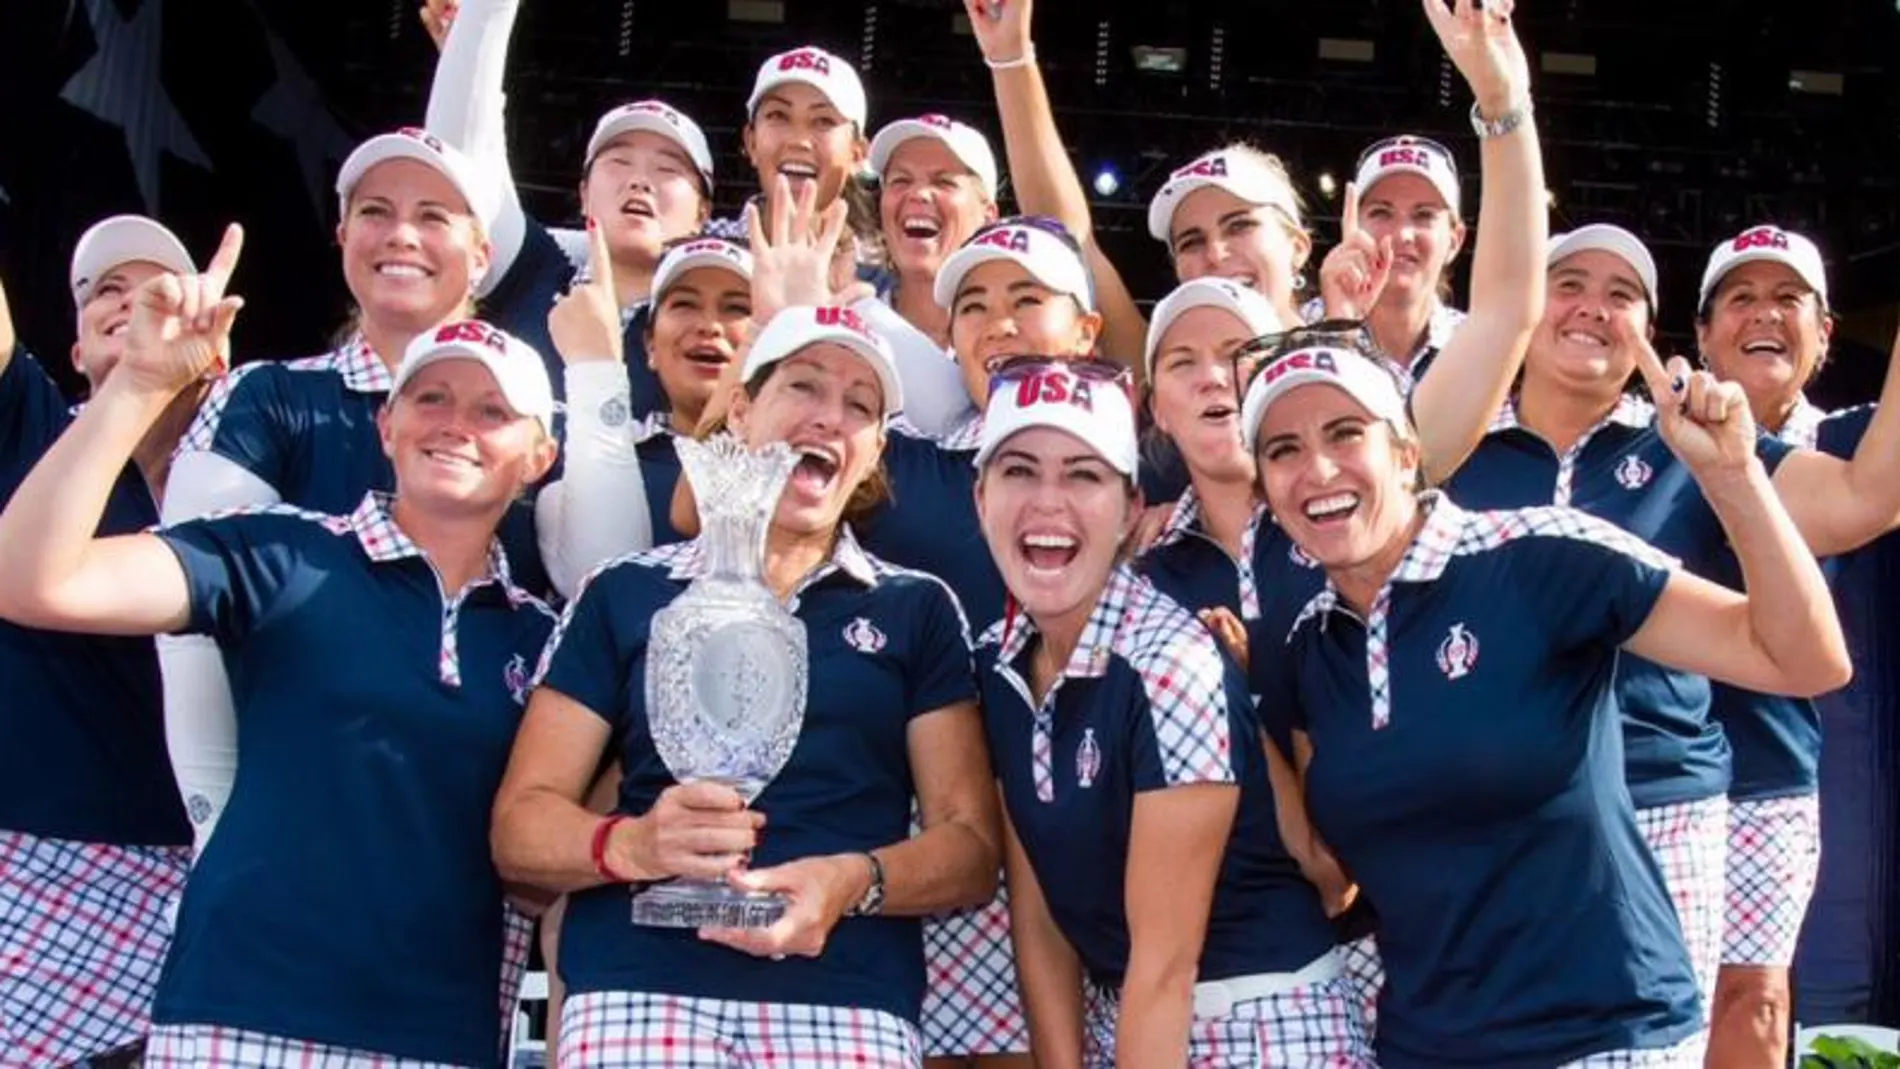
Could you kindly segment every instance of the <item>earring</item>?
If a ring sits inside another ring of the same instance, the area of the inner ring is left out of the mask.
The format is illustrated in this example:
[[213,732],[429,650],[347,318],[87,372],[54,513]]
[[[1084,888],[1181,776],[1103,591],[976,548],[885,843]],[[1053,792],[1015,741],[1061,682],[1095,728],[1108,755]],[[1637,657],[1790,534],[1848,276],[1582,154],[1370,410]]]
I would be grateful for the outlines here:
[[1293,289],[1296,291],[1305,291],[1308,285],[1308,279],[1304,272],[1296,272],[1292,282]]

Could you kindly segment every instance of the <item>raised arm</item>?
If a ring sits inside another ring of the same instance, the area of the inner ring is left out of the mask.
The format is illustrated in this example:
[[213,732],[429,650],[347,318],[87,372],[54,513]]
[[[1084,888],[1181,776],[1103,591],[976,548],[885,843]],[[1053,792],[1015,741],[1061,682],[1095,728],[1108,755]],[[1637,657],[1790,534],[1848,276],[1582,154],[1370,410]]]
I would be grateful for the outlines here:
[[1741,386],[1719,382],[1676,357],[1666,370],[1646,343],[1618,322],[1626,343],[1635,345],[1640,366],[1658,405],[1657,416],[1667,441],[1691,470],[1726,532],[1743,571],[1745,595],[1684,573],[1675,573],[1641,627],[1625,645],[1646,659],[1759,692],[1806,697],[1844,685],[1852,673],[1845,642],[1832,599],[1818,565],[1779,499],[1755,450],[1757,433]]
[[1540,146],[1531,109],[1530,78],[1524,52],[1510,22],[1512,0],[1492,0],[1481,7],[1470,0],[1423,0],[1425,12],[1445,49],[1473,91],[1480,117],[1496,122],[1515,112],[1521,117],[1512,132],[1481,138],[1482,192],[1471,280],[1469,316],[1417,385],[1413,400],[1427,477],[1436,482],[1448,478],[1478,444],[1502,404],[1519,369],[1544,301],[1548,211]]
[[12,359],[17,345],[17,336],[6,297],[4,284],[0,282],[0,374],[4,374]]
[[1104,317],[1103,352],[1138,367],[1147,326],[1124,285],[1096,245],[1087,194],[1062,141],[1036,57],[1031,32],[1033,0],[964,0],[966,13],[986,64],[991,70],[1003,133],[1010,181],[1020,212],[1055,217],[1089,250],[1088,262],[1097,292],[1098,307]]
[[505,123],[506,98],[503,87],[509,43],[519,8],[519,0],[460,0],[443,41],[427,107],[425,125],[432,133],[489,168],[502,190],[501,208],[488,236],[494,248],[490,269],[481,288],[481,293],[504,278],[522,248],[527,224],[508,158]]
[[1776,471],[1772,483],[1812,552],[1822,558],[1855,549],[1900,525],[1900,337],[1897,333],[1878,406],[1851,460],[1845,461],[1814,450],[1798,450],[1786,456]]
[[117,478],[141,440],[179,393],[222,365],[241,299],[223,294],[242,245],[242,231],[233,224],[203,276],[160,275],[148,281],[138,292],[121,362],[91,402],[23,482],[0,518],[0,615],[24,626],[77,632],[140,635],[179,630],[189,621],[189,593],[182,565],[159,538],[146,534],[101,539],[94,536]]

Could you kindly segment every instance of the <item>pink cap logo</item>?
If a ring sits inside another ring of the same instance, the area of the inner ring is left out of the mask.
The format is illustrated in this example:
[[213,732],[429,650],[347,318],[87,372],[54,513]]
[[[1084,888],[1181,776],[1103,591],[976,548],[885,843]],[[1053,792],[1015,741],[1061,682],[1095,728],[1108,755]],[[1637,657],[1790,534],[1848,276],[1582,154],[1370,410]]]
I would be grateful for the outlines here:
[[1732,244],[1732,252],[1740,253],[1753,249],[1771,249],[1787,250],[1790,246],[1788,234],[1779,228],[1771,226],[1764,226],[1749,230],[1735,238]]
[[1028,254],[1030,241],[1027,229],[1019,227],[1003,227],[973,238],[972,245],[991,246],[1014,252]]
[[828,327],[841,327],[861,336],[868,340],[872,339],[870,328],[856,312],[850,308],[837,306],[825,306],[814,309],[815,320],[818,325]]
[[1302,350],[1288,355],[1276,361],[1261,372],[1263,385],[1268,386],[1296,370],[1317,370],[1338,376],[1339,368],[1331,352],[1324,350]]
[[1174,171],[1170,177],[1170,182],[1192,177],[1215,178],[1227,177],[1229,172],[1226,157],[1221,154],[1197,160]]
[[438,329],[434,337],[434,344],[438,346],[450,344],[471,344],[484,346],[502,355],[506,355],[508,348],[508,336],[499,329],[479,320],[469,320],[448,324]]
[[691,242],[678,248],[677,253],[682,257],[712,253],[736,260],[738,251],[731,243],[718,239],[707,238]]
[[809,49],[802,49],[782,55],[777,64],[777,70],[781,72],[797,70],[810,70],[821,76],[830,76],[829,56],[821,52]]
[[914,121],[942,130],[949,130],[953,128],[953,122],[945,115],[933,113],[919,116]]
[[681,118],[674,109],[658,101],[641,101],[624,105],[617,110],[622,116],[640,114],[656,116],[671,125],[677,127],[681,125]]
[[400,135],[418,141],[424,144],[437,154],[443,154],[445,150],[443,143],[435,136],[423,128],[415,127],[402,127],[396,132]]
[[1433,164],[1433,157],[1429,150],[1415,146],[1409,146],[1389,149],[1381,153],[1377,160],[1377,167],[1381,169],[1397,166],[1408,166],[1429,169]]
[[1014,400],[1017,408],[1027,409],[1046,404],[1066,404],[1089,412],[1093,412],[1092,390],[1089,382],[1058,369],[1035,371],[1023,376],[1018,382]]

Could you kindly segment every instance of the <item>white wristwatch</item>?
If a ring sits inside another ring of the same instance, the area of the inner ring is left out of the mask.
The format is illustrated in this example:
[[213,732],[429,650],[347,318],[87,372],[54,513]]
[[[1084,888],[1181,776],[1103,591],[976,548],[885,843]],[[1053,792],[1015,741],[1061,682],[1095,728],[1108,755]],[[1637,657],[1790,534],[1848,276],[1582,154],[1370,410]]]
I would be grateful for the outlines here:
[[1517,129],[1531,115],[1533,108],[1528,98],[1508,108],[1502,115],[1492,119],[1486,119],[1482,115],[1477,104],[1473,104],[1470,115],[1472,127],[1479,138],[1485,139],[1503,136]]

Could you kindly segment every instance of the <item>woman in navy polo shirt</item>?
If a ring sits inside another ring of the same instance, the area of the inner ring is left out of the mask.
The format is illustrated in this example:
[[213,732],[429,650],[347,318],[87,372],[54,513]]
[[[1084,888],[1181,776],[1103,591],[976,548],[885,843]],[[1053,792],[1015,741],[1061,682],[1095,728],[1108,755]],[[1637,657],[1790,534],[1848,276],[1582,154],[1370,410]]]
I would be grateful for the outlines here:
[[378,424],[398,477],[394,497],[372,493],[344,516],[274,507],[169,527],[159,533],[93,538],[110,484],[142,434],[171,398],[222,361],[239,302],[222,294],[238,251],[235,227],[204,276],[161,275],[140,289],[120,369],[28,479],[0,521],[0,612],[25,625],[127,635],[189,630],[216,636],[237,685],[243,770],[222,829],[192,871],[158,990],[147,1065],[191,1069],[351,1064],[494,1066],[501,1060],[502,1013],[495,992],[504,952],[503,887],[487,854],[488,813],[527,694],[530,661],[552,631],[552,613],[512,584],[495,533],[503,513],[553,462],[551,390],[538,355],[485,323],[462,322],[415,340]]
[[[1120,558],[1139,514],[1135,422],[1125,384],[1082,373],[1084,365],[1024,362],[1005,368],[993,385],[979,454],[978,507],[988,545],[1012,595],[1012,610],[985,633],[977,662],[990,744],[1005,799],[1012,929],[1039,1062],[1047,1064],[1158,1065],[1369,1066],[1367,1038],[1319,899],[1281,843],[1257,726],[1243,675],[1222,656],[1216,640],[1193,616],[1138,577]],[[1085,982],[1108,997],[1085,1000]]]
[[[1819,872],[1821,852],[1820,801],[1821,721],[1814,702],[1716,685],[1711,709],[1730,741],[1735,759],[1729,810],[1726,916],[1713,1012],[1711,1065],[1778,1066],[1785,1062],[1792,1015],[1789,971]],[[1741,386],[1761,428],[1785,444],[1836,458],[1894,455],[1893,429],[1882,430],[1878,414],[1900,400],[1900,394],[1882,393],[1883,406],[1828,414],[1809,402],[1802,390],[1823,365],[1833,328],[1821,251],[1807,237],[1773,226],[1755,226],[1714,248],[1701,283],[1697,312],[1697,346],[1711,374]],[[1852,602],[1883,594],[1842,571],[1836,581],[1852,646],[1865,650],[1867,628],[1852,625],[1870,616]],[[1856,664],[1875,665],[1891,656],[1885,651],[1864,653]],[[1734,561],[1724,552],[1717,578],[1731,579]],[[1886,391],[1900,390],[1900,376],[1889,369]],[[1876,612],[1890,612],[1891,601],[1882,601]],[[1839,564],[1852,570],[1852,556]]]
[[[727,418],[750,447],[785,440],[804,455],[778,506],[766,543],[766,580],[809,628],[811,681],[803,731],[788,765],[748,809],[724,786],[676,783],[649,742],[642,687],[648,621],[695,573],[701,550],[697,540],[615,561],[594,576],[571,605],[544,658],[539,686],[494,810],[496,862],[510,877],[570,896],[559,959],[568,991],[561,1031],[561,1063],[597,1067],[648,1065],[662,1048],[721,1065],[916,1066],[922,1057],[919,1015],[925,979],[918,916],[981,902],[992,893],[998,861],[994,802],[971,674],[967,633],[954,596],[935,578],[890,567],[861,549],[844,517],[874,494],[886,418],[902,401],[888,349],[849,309],[796,306],[778,312],[753,342]],[[793,903],[780,923],[762,931],[690,931],[629,925],[627,885],[677,876],[732,879],[742,887],[787,892]],[[617,813],[602,819],[581,804],[598,765],[615,755],[625,767]],[[922,831],[909,835],[913,795],[922,812]]]
[[[0,1065],[9,1069],[132,1062],[149,1026],[152,996],[170,938],[169,914],[189,868],[191,835],[166,756],[156,657],[150,639],[85,635],[0,623],[0,674],[10,693],[0,712],[0,948]],[[144,280],[168,271],[193,272],[192,259],[180,241],[154,219],[125,215],[106,219],[89,228],[75,246],[68,277],[77,317],[71,360],[96,397],[122,359],[135,294]],[[4,294],[0,292],[0,505],[5,503],[75,417],[59,388],[31,354],[16,345]],[[154,524],[170,453],[201,395],[193,390],[182,393],[156,422],[112,483],[99,529],[114,534],[138,532]]]
[[[326,513],[348,513],[369,489],[392,489],[390,468],[373,424],[411,339],[469,314],[472,287],[488,268],[490,246],[486,236],[500,193],[483,169],[423,130],[409,129],[370,138],[346,159],[337,181],[341,218],[338,229],[342,271],[356,308],[352,333],[334,351],[299,361],[254,361],[218,379],[178,448],[161,515],[170,524],[218,511],[280,503]],[[214,829],[235,775],[235,728],[229,684],[215,644],[203,636],[163,636],[157,641],[164,681],[168,743],[200,852]],[[532,554],[526,509],[518,541]],[[517,573],[540,570],[531,560],[516,559]],[[519,576],[526,586],[540,586],[530,575]]]
[[[506,136],[504,79],[508,49],[520,0],[463,0],[452,13],[432,83],[426,118],[427,128],[494,174],[500,193],[492,228],[493,262],[479,286],[485,316],[540,351],[559,392],[564,385],[557,338],[551,334],[547,311],[564,291],[602,273],[589,267],[591,240],[586,232],[549,226],[527,215],[512,173]],[[579,194],[581,212],[604,236],[612,258],[612,296],[635,420],[667,409],[668,398],[642,347],[657,266],[669,244],[692,235],[709,220],[714,179],[714,159],[704,132],[691,117],[659,99],[621,103],[600,116],[586,145]]]
[[1605,523],[1561,507],[1469,514],[1438,493],[1419,493],[1419,450],[1394,376],[1358,349],[1302,347],[1268,362],[1249,388],[1244,414],[1269,509],[1295,542],[1325,570],[1326,586],[1301,612],[1280,650],[1253,654],[1271,667],[1261,709],[1292,729],[1314,823],[1377,909],[1386,980],[1378,1028],[1378,1060],[1392,1069],[1428,1066],[1701,1066],[1706,1027],[1688,954],[1659,872],[1638,831],[1624,778],[1612,681],[1619,649],[1694,672],[1783,692],[1816,693],[1848,677],[1844,644],[1818,569],[1770,487],[1741,394],[1676,360],[1666,370],[1626,324],[1618,340],[1637,351],[1665,432],[1735,539],[1750,582],[1746,597],[1672,568],[1668,559]]

